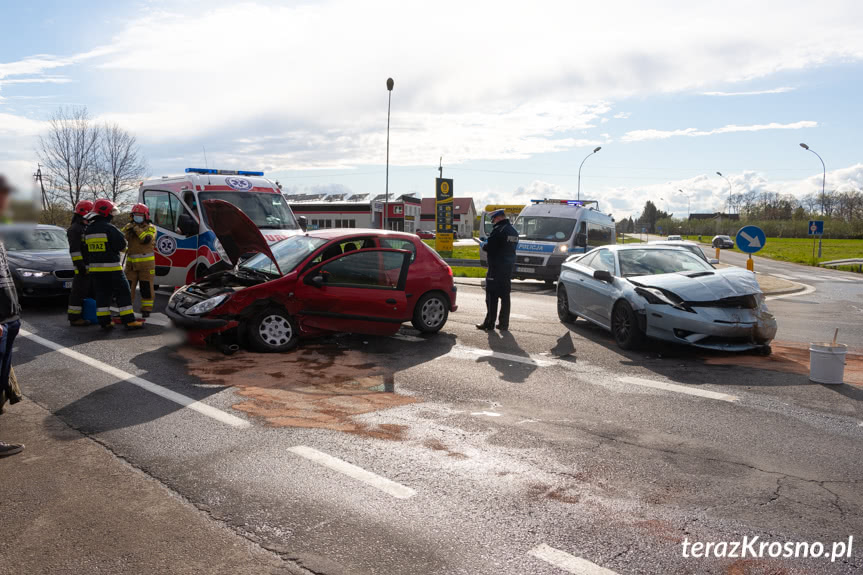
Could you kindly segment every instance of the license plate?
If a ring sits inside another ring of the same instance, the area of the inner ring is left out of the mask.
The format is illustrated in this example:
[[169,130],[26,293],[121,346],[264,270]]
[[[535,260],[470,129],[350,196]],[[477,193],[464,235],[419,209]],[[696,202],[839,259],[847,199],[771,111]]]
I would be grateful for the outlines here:
[[535,269],[536,268],[530,267],[516,267],[516,271],[518,272],[525,273],[534,273]]
[[71,289],[72,285],[72,281],[64,281],[63,284],[63,288],[67,289]]

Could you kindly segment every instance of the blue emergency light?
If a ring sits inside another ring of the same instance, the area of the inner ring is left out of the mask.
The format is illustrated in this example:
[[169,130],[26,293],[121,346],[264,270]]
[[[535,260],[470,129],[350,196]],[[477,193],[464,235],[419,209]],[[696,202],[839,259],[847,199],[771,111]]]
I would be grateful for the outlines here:
[[580,206],[584,205],[584,202],[576,200],[569,200],[547,199],[534,199],[530,201],[535,204],[556,204],[561,205]]
[[251,176],[256,176],[260,177],[264,176],[264,172],[254,171],[230,170],[224,170],[203,168],[186,168],[185,173],[191,173],[215,175],[228,175]]

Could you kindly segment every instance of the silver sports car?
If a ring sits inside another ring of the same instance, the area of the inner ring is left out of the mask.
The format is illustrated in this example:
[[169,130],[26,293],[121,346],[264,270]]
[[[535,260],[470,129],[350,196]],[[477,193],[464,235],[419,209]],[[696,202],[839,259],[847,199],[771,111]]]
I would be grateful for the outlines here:
[[739,268],[717,269],[682,247],[653,245],[611,245],[595,249],[583,255],[571,257],[562,267],[557,293],[558,314],[562,322],[573,321],[579,316],[611,331],[618,345],[625,350],[636,347],[645,336],[697,347],[729,351],[756,349],[768,355],[777,328],[776,321],[764,302],[763,295],[753,273]]

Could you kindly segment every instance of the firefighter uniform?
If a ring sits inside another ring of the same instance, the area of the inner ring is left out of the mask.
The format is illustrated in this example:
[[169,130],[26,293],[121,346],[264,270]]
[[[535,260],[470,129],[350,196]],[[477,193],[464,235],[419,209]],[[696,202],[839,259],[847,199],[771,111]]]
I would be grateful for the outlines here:
[[[69,323],[74,326],[84,326],[90,324],[83,317],[83,300],[90,295],[90,279],[87,268],[88,258],[84,245],[84,236],[87,223],[76,205],[76,212],[67,231],[70,255],[75,268],[71,291],[69,297],[67,313]],[[80,202],[79,206],[86,203],[90,206],[82,206],[81,211],[88,213],[92,208],[92,202]]]
[[125,275],[130,285],[130,292],[133,299],[137,285],[140,284],[141,298],[141,310],[145,317],[152,311],[154,302],[154,288],[155,266],[154,244],[157,231],[154,225],[148,221],[141,223],[135,223],[131,222],[124,227],[123,231],[128,246],[127,251],[125,270]]
[[123,272],[120,260],[120,254],[127,247],[123,233],[110,223],[110,214],[112,210],[105,210],[108,215],[102,215],[98,200],[93,217],[85,232],[85,245],[89,260],[88,269],[95,292],[97,307],[97,315],[100,326],[107,329],[113,326],[110,307],[114,298],[121,321],[128,327],[140,327],[142,324],[136,320],[132,306],[129,284]]

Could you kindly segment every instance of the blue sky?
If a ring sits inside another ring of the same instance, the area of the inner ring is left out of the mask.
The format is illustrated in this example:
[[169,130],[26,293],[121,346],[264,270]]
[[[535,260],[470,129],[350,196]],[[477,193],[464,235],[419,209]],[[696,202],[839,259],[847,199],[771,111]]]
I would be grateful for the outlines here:
[[736,191],[763,190],[800,195],[820,189],[820,162],[797,145],[805,141],[826,159],[830,189],[863,188],[859,98],[863,84],[863,8],[855,2],[823,2],[815,12],[810,3],[787,1],[779,13],[765,2],[725,2],[721,11],[693,2],[536,2],[509,8],[469,2],[439,2],[433,12],[420,2],[133,2],[0,2],[0,169],[26,191],[36,164],[35,142],[51,112],[61,105],[86,105],[96,120],[116,122],[137,135],[154,176],[202,165],[205,146],[211,167],[262,169],[294,191],[343,190],[377,193],[384,191],[386,77],[393,76],[390,190],[431,195],[439,156],[444,155],[444,175],[455,179],[456,194],[474,196],[478,203],[521,203],[538,196],[573,197],[579,162],[598,144],[603,149],[584,164],[581,193],[621,217],[638,213],[647,198],[680,215],[688,208],[680,187],[691,196],[692,211],[719,209],[729,189],[715,171],[728,175]]

